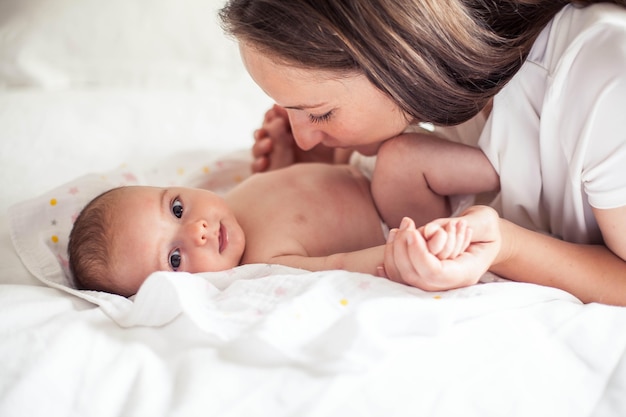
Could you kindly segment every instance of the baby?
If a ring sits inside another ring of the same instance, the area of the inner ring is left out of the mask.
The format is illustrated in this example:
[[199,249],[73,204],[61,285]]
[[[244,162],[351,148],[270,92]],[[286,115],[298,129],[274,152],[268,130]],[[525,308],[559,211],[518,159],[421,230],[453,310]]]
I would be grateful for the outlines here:
[[[255,174],[239,184],[222,197],[208,190],[193,188],[163,188],[140,186],[119,187],[102,194],[87,205],[77,219],[72,230],[68,249],[71,269],[77,288],[105,291],[127,296],[135,294],[149,274],[156,271],[171,271],[202,272],[226,270],[246,263],[274,263],[314,271],[340,269],[379,275],[384,264],[386,235],[370,192],[370,181],[355,166],[318,163],[302,163],[278,170]],[[430,252],[441,259],[455,258],[469,246],[471,233],[464,220],[448,219],[445,225],[433,223],[422,230]]]

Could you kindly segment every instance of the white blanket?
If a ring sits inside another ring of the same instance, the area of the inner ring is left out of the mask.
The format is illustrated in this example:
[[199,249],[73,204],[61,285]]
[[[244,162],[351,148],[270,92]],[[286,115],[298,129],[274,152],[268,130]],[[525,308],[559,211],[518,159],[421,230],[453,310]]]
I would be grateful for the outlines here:
[[63,267],[64,243],[73,212],[97,190],[122,182],[198,184],[208,180],[216,188],[231,186],[246,174],[252,132],[271,103],[251,81],[240,63],[235,44],[223,37],[214,17],[221,0],[108,0],[6,0],[0,3],[0,354],[0,416],[148,416],[272,416],[342,417],[347,416],[540,416],[597,417],[626,415],[626,309],[596,304],[585,305],[561,290],[498,280],[488,275],[477,286],[433,294],[368,275],[337,271],[314,273],[279,266],[247,265],[223,272],[199,274],[153,273],[133,300],[109,294],[70,290]]
[[3,286],[0,330],[3,336],[0,353],[11,361],[3,361],[1,415],[189,416],[194,415],[262,416],[417,415],[444,416],[556,416],[620,415],[624,410],[626,322],[625,309],[595,305],[582,305],[561,291],[526,284],[490,283],[440,294],[431,294],[366,275],[345,272],[307,273],[282,267],[247,265],[228,272],[182,276],[172,273],[154,273],[144,285],[131,306],[113,320],[102,309],[46,289],[27,286]]

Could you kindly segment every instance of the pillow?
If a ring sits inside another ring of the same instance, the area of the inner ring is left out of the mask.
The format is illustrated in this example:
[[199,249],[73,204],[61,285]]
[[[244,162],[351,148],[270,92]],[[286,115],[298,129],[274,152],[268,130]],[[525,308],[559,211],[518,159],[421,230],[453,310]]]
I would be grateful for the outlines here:
[[42,87],[52,89],[75,87],[97,88],[104,85],[122,87],[175,87],[196,88],[212,84],[216,78],[226,78],[234,76],[227,70],[235,62],[240,66],[236,44],[224,35],[218,23],[217,12],[224,2],[216,0],[106,0],[3,0],[0,4],[0,87]]
[[17,204],[11,207],[8,211],[10,236],[17,253],[25,266],[37,279],[50,286],[70,293],[97,304],[104,300],[117,299],[116,303],[124,303],[123,297],[95,291],[79,291],[73,288],[71,276],[68,265],[67,248],[68,241],[73,222],[83,207],[96,196],[109,189],[125,185],[183,186],[208,188],[219,194],[224,193],[250,174],[250,155],[248,150],[217,156],[208,152],[198,152],[193,155],[180,154],[146,169],[125,165],[111,171],[97,174],[88,174],[53,189],[37,197]]

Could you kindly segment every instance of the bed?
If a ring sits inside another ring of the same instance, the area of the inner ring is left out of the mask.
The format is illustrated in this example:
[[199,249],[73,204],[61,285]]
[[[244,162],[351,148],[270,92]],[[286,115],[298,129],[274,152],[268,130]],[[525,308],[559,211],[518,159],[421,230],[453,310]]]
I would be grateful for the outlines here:
[[217,273],[190,274],[161,272],[151,275],[134,298],[71,289],[67,280],[64,247],[73,215],[95,193],[122,183],[207,185],[219,192],[235,185],[249,174],[251,134],[272,102],[252,83],[241,65],[235,43],[223,36],[216,19],[221,0],[108,0],[6,0],[0,3],[0,232],[0,416],[312,416],[625,416],[626,408],[626,309],[597,304],[584,305],[564,291],[485,276],[477,286],[432,294],[372,276],[341,271],[310,272],[273,265],[247,265]]

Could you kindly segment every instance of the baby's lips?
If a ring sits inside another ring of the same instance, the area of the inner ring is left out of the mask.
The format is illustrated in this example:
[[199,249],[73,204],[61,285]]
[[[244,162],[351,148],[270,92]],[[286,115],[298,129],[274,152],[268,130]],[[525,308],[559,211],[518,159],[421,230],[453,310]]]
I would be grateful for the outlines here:
[[228,233],[224,225],[220,223],[220,226],[218,238],[218,243],[219,253],[221,253],[227,248],[228,244]]

